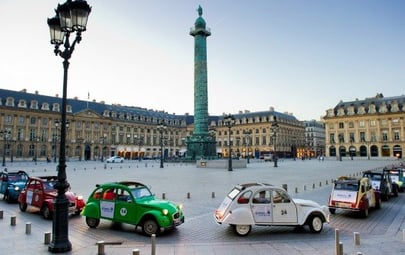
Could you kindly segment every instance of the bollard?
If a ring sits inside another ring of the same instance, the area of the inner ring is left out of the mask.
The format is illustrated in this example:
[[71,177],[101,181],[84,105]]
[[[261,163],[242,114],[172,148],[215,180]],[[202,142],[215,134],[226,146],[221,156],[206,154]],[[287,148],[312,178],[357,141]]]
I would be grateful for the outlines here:
[[362,252],[357,252],[356,255],[362,255]]
[[26,225],[26,234],[31,234],[31,222],[27,222]]
[[328,185],[328,180],[326,180],[326,185]]
[[405,241],[405,229],[403,229],[403,241]]
[[15,226],[16,224],[16,216],[11,216],[10,220],[10,224],[11,226]]
[[152,242],[151,249],[151,255],[156,255],[156,235],[154,234],[152,234],[151,239],[151,244]]
[[340,249],[339,242],[340,244],[339,237],[339,229],[335,229],[335,255],[340,255]]
[[315,189],[316,186],[314,182],[313,184],[313,187],[311,188]]
[[215,192],[212,192],[212,198],[215,198]]
[[187,193],[187,198],[190,199],[190,192]]
[[319,182],[319,187],[322,187],[322,182]]
[[105,242],[103,241],[98,241],[97,243],[98,249],[98,253],[96,254],[100,255],[104,255],[105,253]]
[[303,190],[306,191],[306,185],[304,185]]
[[162,193],[162,199],[166,199],[166,194],[164,193]]
[[4,214],[3,210],[0,210],[0,219],[3,219],[3,212]]
[[45,232],[44,235],[44,244],[50,244],[51,238],[51,232]]
[[354,244],[357,246],[361,245],[360,244],[360,233],[358,232],[354,232]]
[[343,255],[343,243],[341,242],[339,242],[339,253],[340,251],[339,255]]
[[288,191],[288,187],[287,184],[282,184],[282,188],[286,191]]
[[295,187],[295,193],[298,193],[298,189],[299,188]]
[[139,249],[136,249],[132,250],[132,255],[140,255],[140,253]]

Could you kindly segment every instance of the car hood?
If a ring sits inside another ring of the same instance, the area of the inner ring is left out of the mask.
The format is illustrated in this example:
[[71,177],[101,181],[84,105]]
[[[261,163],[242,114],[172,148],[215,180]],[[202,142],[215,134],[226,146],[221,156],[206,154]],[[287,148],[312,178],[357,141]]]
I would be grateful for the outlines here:
[[163,200],[159,200],[155,199],[153,200],[148,200],[142,201],[142,203],[143,205],[159,209],[165,209],[170,210],[168,211],[172,213],[176,211],[177,211],[177,206],[173,203],[169,201]]
[[9,186],[16,186],[20,188],[20,189],[24,188],[26,182],[24,181],[15,181],[17,182],[13,182],[9,183]]
[[[66,198],[71,202],[74,202],[76,200],[76,196],[73,192],[69,191],[66,191],[65,194]],[[47,195],[55,198],[57,197],[57,190],[52,190],[54,191],[47,192]]]

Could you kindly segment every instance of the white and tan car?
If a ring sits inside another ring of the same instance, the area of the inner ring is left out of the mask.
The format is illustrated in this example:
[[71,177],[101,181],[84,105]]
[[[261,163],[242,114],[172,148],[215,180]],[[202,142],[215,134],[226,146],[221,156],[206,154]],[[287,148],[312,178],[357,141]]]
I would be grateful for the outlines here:
[[249,183],[237,185],[230,191],[214,214],[215,219],[218,224],[228,224],[232,226],[237,235],[244,236],[249,234],[253,225],[270,226],[301,226],[308,225],[312,233],[321,233],[324,222],[329,222],[329,214],[327,206],[322,206],[313,201],[300,199],[292,199],[289,195],[283,188],[277,187],[270,184],[258,183]]

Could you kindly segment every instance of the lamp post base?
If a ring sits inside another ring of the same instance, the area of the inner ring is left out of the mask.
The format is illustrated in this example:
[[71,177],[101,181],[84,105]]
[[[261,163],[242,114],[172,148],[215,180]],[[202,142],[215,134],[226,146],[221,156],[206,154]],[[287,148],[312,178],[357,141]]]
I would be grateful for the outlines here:
[[53,232],[52,241],[48,247],[48,251],[55,253],[60,253],[70,251],[72,250],[72,246],[68,238],[68,211],[69,201],[63,193],[58,195],[54,204],[55,209],[53,219]]

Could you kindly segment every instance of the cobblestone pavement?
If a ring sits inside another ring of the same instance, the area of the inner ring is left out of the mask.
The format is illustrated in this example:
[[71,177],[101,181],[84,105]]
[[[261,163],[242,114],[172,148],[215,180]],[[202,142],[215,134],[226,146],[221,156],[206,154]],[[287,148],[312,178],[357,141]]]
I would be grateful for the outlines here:
[[[228,226],[217,225],[214,221],[213,213],[233,185],[239,183],[260,181],[277,185],[287,185],[289,193],[294,197],[310,199],[326,205],[331,188],[331,181],[341,175],[351,175],[358,176],[362,170],[377,168],[399,162],[386,160],[350,160],[338,161],[330,159],[322,162],[317,160],[295,161],[291,160],[279,161],[279,167],[274,168],[271,162],[253,162],[244,169],[235,169],[231,172],[224,169],[214,169],[196,168],[193,164],[173,163],[166,163],[163,169],[159,168],[159,162],[149,161],[130,161],[119,164],[107,164],[100,162],[68,162],[67,175],[73,191],[87,197],[94,188],[96,183],[125,180],[136,180],[150,185],[157,198],[161,198],[164,192],[166,199],[184,204],[186,222],[174,231],[157,236],[156,255],[209,254],[225,255],[230,254],[280,254],[284,255],[305,254],[335,254],[335,231],[339,228],[340,240],[343,244],[345,254],[385,254],[405,254],[404,232],[405,226],[405,193],[401,193],[398,197],[383,203],[382,209],[372,211],[366,220],[349,213],[339,213],[331,216],[331,223],[324,226],[324,230],[319,234],[312,234],[306,229],[286,227],[263,227],[255,226],[248,237],[237,237]],[[69,236],[73,249],[65,254],[98,254],[96,241],[117,242],[121,245],[105,245],[105,254],[132,254],[133,249],[139,249],[141,254],[151,254],[151,239],[139,233],[130,225],[117,226],[103,220],[97,229],[88,228],[82,216],[69,218]],[[1,237],[0,250],[12,254],[48,254],[47,245],[44,244],[44,233],[52,230],[52,222],[44,220],[37,214],[20,212],[17,204],[8,204],[4,201],[0,201],[0,208],[3,212],[3,217],[0,221]],[[15,162],[6,164],[9,171],[20,169],[26,170],[30,175],[55,175],[56,163]],[[361,237],[360,245],[354,245],[353,232],[359,232]],[[17,216],[17,226],[10,226],[10,216]],[[26,234],[26,223],[31,222],[32,234]]]

